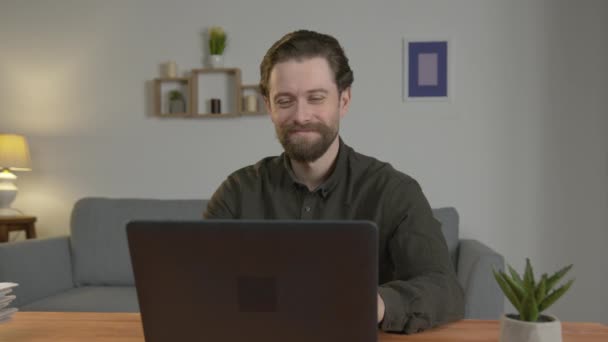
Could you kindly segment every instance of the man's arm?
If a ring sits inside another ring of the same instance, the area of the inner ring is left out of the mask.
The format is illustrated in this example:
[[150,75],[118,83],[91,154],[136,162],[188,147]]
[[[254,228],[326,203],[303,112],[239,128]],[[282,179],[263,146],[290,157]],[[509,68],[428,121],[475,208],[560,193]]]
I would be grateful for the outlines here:
[[380,328],[387,332],[415,333],[440,324],[464,318],[464,295],[451,264],[447,246],[438,221],[434,217],[430,207],[417,181],[409,180],[396,187],[387,205],[388,209],[403,208],[395,220],[397,227],[387,244],[394,267],[394,280],[380,286],[379,293],[385,305],[385,314]]
[[233,174],[223,182],[213,195],[209,201],[206,208],[203,213],[203,219],[235,219],[239,217],[238,211],[239,211],[238,201],[239,197],[238,184]]

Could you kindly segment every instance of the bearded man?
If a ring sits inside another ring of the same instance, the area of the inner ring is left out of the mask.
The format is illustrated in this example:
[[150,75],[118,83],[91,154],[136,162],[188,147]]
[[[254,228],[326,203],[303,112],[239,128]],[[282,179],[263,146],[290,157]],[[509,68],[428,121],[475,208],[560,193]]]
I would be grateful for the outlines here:
[[380,329],[388,332],[413,333],[444,323],[460,319],[464,317],[464,296],[451,264],[444,236],[418,183],[411,177],[396,170],[389,164],[358,153],[344,143],[339,134],[340,121],[348,111],[351,100],[352,71],[342,48],[334,37],[312,31],[300,30],[285,35],[269,49],[260,65],[260,89],[284,153],[279,156],[265,158],[255,164],[236,171],[226,179],[212,197],[203,215],[207,219],[289,219],[312,220],[367,220],[375,222],[379,230],[379,266],[378,321]]

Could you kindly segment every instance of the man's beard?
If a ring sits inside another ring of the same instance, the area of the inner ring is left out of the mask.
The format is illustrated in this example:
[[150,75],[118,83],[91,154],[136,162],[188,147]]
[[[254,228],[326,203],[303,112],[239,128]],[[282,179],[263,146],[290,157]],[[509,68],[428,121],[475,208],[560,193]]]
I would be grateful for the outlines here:
[[[319,122],[317,123],[310,123],[302,125],[296,124],[287,124],[281,127],[277,126],[276,131],[277,136],[287,155],[292,160],[300,162],[311,162],[315,161],[325,154],[335,139],[338,133],[338,124],[332,127]],[[292,135],[293,131],[304,130],[317,132],[321,137],[317,139],[309,140],[304,137],[296,137]]]

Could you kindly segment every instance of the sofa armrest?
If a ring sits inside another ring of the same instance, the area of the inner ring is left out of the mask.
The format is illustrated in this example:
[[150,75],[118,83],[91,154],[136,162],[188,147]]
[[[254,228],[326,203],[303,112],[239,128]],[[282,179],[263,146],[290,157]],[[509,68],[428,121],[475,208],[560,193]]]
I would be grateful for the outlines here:
[[463,288],[465,293],[465,318],[474,319],[498,319],[503,312],[504,308],[504,297],[500,289],[493,276],[492,269],[500,270],[504,270],[504,257],[477,240],[472,240],[462,239],[459,244],[457,273],[459,281]]
[[17,298],[14,303],[15,308],[31,302],[68,289],[73,288],[72,268],[68,236],[49,239],[36,239],[0,244],[0,282],[15,282],[20,284],[13,291]]

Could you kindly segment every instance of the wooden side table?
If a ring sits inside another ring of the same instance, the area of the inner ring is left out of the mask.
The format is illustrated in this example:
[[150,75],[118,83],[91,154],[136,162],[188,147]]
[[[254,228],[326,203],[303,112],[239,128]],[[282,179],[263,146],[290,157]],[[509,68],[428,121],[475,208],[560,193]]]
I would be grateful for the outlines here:
[[9,238],[9,232],[14,231],[24,230],[26,233],[26,238],[31,239],[36,238],[36,234],[35,227],[36,217],[32,216],[0,216],[0,243],[4,242],[8,242]]

